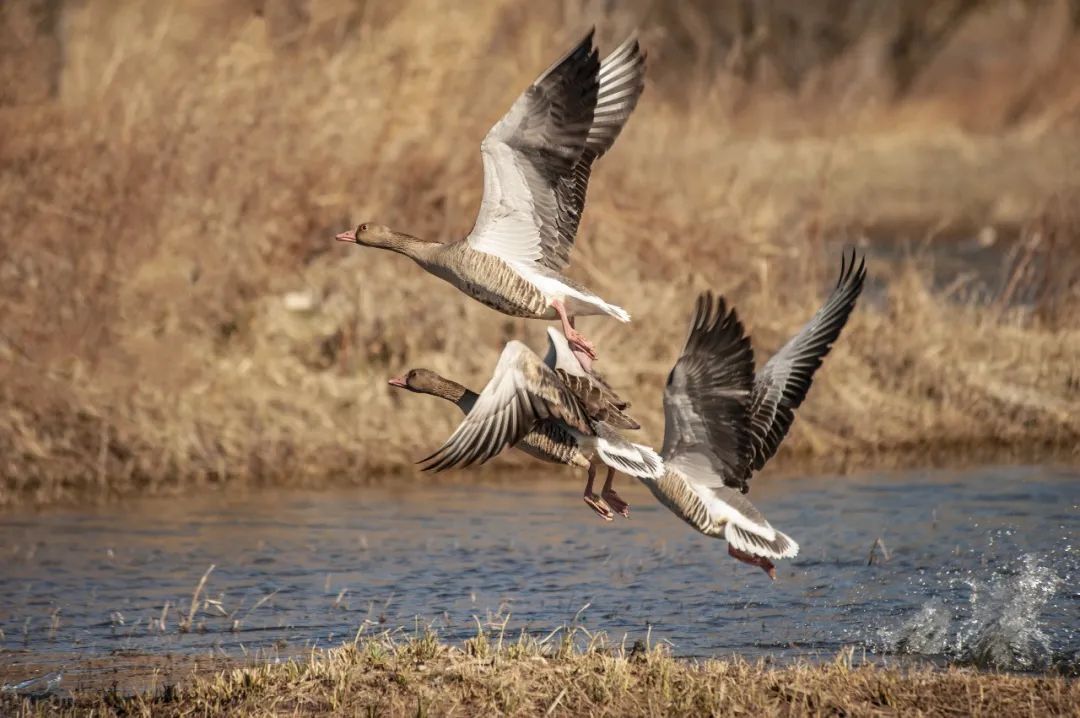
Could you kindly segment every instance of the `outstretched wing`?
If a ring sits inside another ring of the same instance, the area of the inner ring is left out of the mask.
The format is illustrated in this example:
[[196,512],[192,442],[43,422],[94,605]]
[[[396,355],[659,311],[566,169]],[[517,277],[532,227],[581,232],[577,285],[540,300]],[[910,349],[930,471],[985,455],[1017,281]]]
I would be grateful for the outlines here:
[[856,255],[853,249],[848,263],[846,256],[842,261],[840,276],[835,288],[826,302],[803,328],[767,361],[755,378],[750,412],[753,447],[752,470],[760,470],[775,453],[794,420],[794,413],[804,400],[812,382],[813,376],[843,329],[861,292],[865,277],[865,258],[861,258],[856,269]]
[[470,412],[440,449],[419,463],[425,464],[424,470],[439,471],[454,467],[486,462],[507,447],[516,443],[532,430],[537,422],[546,419],[556,419],[585,434],[592,434],[591,424],[579,401],[559,380],[552,370],[545,366],[538,356],[520,342],[512,341],[506,345],[492,377],[478,397]]
[[664,393],[665,433],[662,454],[664,460],[684,464],[689,475],[714,478],[719,483],[734,480],[742,473],[750,458],[752,446],[747,422],[753,376],[753,355],[749,339],[733,308],[728,312],[723,298],[707,292],[699,296],[684,349],[669,375]]
[[636,104],[644,85],[644,55],[635,39],[628,40],[600,63],[591,31],[573,49],[536,80],[514,103],[506,115],[491,129],[480,146],[484,165],[484,193],[477,221],[467,240],[473,248],[515,263],[535,263],[550,270],[558,271],[567,265],[584,204],[591,164],[611,147]]
[[558,272],[568,264],[583,210],[593,163],[609,150],[621,132],[644,90],[644,83],[646,54],[640,47],[637,38],[632,36],[625,41],[601,63],[599,75],[599,88],[593,123],[587,137],[585,150],[567,177],[562,178],[556,188],[556,201],[558,209],[558,231],[553,242],[548,236],[542,236],[544,256],[541,264]]

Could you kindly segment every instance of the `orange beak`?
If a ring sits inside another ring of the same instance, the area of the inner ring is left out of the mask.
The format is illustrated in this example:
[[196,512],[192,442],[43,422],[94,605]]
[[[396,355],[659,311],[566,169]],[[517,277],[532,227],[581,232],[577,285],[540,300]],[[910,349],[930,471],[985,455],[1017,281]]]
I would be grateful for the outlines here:
[[407,384],[404,376],[399,377],[392,377],[388,382],[389,385],[401,388],[407,388]]
[[336,240],[339,241],[356,243],[357,242],[355,231],[351,230],[349,231],[340,233],[335,236]]

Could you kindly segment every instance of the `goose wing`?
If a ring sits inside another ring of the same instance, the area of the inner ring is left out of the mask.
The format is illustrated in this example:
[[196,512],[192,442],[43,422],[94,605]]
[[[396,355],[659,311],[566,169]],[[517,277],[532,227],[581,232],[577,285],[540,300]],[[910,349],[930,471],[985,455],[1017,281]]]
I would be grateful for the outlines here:
[[546,366],[537,355],[520,342],[512,341],[506,345],[491,379],[480,394],[471,410],[443,446],[420,462],[427,471],[440,471],[454,467],[486,462],[507,447],[516,443],[532,430],[539,420],[554,419],[585,434],[593,434],[592,425],[581,403],[560,381],[553,371]]
[[555,272],[567,266],[585,199],[592,163],[611,147],[637,103],[644,86],[644,55],[636,39],[631,37],[601,63],[590,31],[579,43],[528,87],[480,144],[484,168],[484,193],[476,223],[467,240],[472,248],[518,264],[536,264]]
[[623,429],[640,429],[640,424],[624,412],[631,404],[619,396],[607,381],[599,373],[592,369],[585,369],[570,348],[565,336],[556,328],[548,327],[548,349],[544,359],[546,365],[554,369],[563,382],[588,408],[590,417],[597,421],[606,421],[616,428]]
[[753,376],[753,355],[749,339],[733,308],[729,312],[723,299],[706,292],[699,296],[683,351],[669,375],[664,393],[665,433],[662,454],[664,460],[687,465],[687,476],[702,476],[707,486],[740,476],[749,460],[752,448],[748,425],[748,414]]
[[595,421],[605,422],[617,429],[640,429],[640,424],[623,411],[629,405],[615,394],[606,384],[590,375],[579,375],[569,374],[560,369],[555,369],[556,373],[565,386],[580,400],[587,410],[589,417]]
[[865,277],[865,258],[861,258],[856,269],[856,255],[853,249],[849,262],[846,257],[842,261],[840,276],[835,288],[825,303],[803,328],[766,362],[754,380],[750,413],[753,446],[752,469],[759,470],[774,455],[794,420],[794,413],[804,400],[812,382],[813,376],[843,329],[861,292]]

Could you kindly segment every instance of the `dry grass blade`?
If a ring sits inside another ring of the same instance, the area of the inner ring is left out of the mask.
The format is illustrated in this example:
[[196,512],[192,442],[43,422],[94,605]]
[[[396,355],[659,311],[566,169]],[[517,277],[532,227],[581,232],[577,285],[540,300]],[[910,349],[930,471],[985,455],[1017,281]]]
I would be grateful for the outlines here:
[[188,613],[185,619],[181,621],[179,627],[182,632],[190,631],[193,626],[194,618],[199,605],[199,598],[204,589],[209,576],[215,568],[215,564],[211,564],[201,577],[192,595]]
[[21,715],[147,715],[164,716],[233,714],[238,715],[417,715],[418,707],[430,715],[598,715],[617,716],[678,715],[1075,715],[1080,709],[1080,682],[1056,676],[983,673],[971,670],[855,665],[853,651],[842,651],[833,662],[772,667],[740,660],[689,661],[673,658],[659,647],[628,655],[595,636],[584,650],[547,648],[529,640],[483,654],[451,647],[427,634],[401,642],[390,635],[364,639],[340,649],[315,653],[303,660],[227,670],[222,673],[196,676],[158,693],[123,698],[112,692],[79,691],[70,701],[24,701],[9,695],[0,696],[0,707]]

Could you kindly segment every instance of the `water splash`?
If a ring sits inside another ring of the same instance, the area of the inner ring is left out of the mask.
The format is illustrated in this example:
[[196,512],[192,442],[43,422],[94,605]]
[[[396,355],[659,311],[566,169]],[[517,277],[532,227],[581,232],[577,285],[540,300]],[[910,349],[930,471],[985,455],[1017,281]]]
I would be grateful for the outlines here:
[[1035,555],[1023,556],[1018,568],[997,572],[988,580],[966,579],[969,592],[967,603],[950,606],[938,596],[928,599],[916,613],[898,626],[878,631],[885,651],[901,654],[945,656],[955,661],[980,667],[1008,670],[1035,670],[1049,667],[1053,659],[1050,639],[1040,626],[1040,615],[1063,581],[1050,567],[1041,565]]
[[971,598],[972,616],[961,626],[960,637],[964,660],[976,665],[1000,668],[1029,670],[1046,667],[1050,654],[1050,639],[1039,626],[1040,613],[1056,592],[1061,580],[1050,568],[1039,565],[1036,557],[1030,554],[1024,557],[1020,572],[1016,575],[973,585]]
[[939,655],[946,652],[952,618],[950,610],[940,598],[934,597],[925,602],[916,614],[894,629],[882,629],[880,633],[888,651],[893,653],[923,655]]

